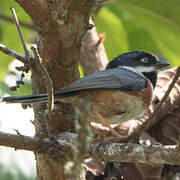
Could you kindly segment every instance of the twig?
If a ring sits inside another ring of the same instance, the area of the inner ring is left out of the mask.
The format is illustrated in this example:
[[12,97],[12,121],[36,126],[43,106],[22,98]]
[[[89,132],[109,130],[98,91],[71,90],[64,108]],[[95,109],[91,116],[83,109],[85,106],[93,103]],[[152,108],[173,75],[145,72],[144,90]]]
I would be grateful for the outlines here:
[[[22,71],[20,80],[18,80],[16,81],[16,85],[15,86],[11,86],[10,89],[12,91],[17,91],[17,89],[21,86],[19,85],[24,85],[23,79],[25,76],[23,72]],[[18,67],[15,68],[18,69]],[[22,67],[24,67],[23,65]],[[20,66],[20,68],[21,68],[21,67]],[[24,107],[25,107],[25,106],[24,105]]]
[[[24,63],[24,68],[26,72],[30,69],[30,67],[32,64],[32,59],[33,59],[31,55],[29,53],[25,44],[19,24],[19,22],[17,18],[16,12],[15,12],[14,8],[10,8],[11,11],[14,19],[14,21],[17,27],[20,38],[25,52],[25,57],[20,55],[14,51],[6,47],[5,45],[1,44],[0,45],[0,51],[1,51],[8,55],[17,59],[23,63]],[[4,17],[2,14],[0,17]],[[10,21],[12,22],[12,18]]]
[[161,109],[163,104],[166,100],[174,86],[174,85],[178,79],[180,75],[180,65],[177,69],[173,79],[170,85],[169,86],[169,87],[165,94],[158,105],[157,106],[155,110],[143,124],[127,139],[130,139],[130,137],[139,137],[143,132],[151,127],[157,122],[156,118],[158,114]]
[[0,44],[0,51],[1,51],[6,54],[22,62],[23,63],[27,62],[26,61],[26,58],[23,56],[22,56],[14,51],[5,46],[6,45]]
[[30,56],[29,51],[28,51],[24,40],[22,34],[19,23],[16,13],[14,8],[10,8],[11,11],[16,25],[20,38],[25,52],[25,58],[28,59],[29,59]]
[[[21,70],[27,73],[30,69],[32,65],[33,61],[31,60],[33,59],[31,55],[29,53],[29,51],[28,51],[24,40],[22,34],[19,23],[17,17],[16,13],[14,9],[15,8],[10,8],[11,11],[13,16],[14,20],[15,23],[20,37],[25,53],[24,66],[19,68],[16,68],[20,70]],[[22,72],[21,76],[21,80],[16,82],[16,86],[11,87],[11,90],[16,90],[18,89],[20,84],[24,84],[24,82],[22,80],[24,76],[24,73]]]
[[31,48],[35,55],[35,59],[38,65],[40,66],[41,70],[43,73],[44,74],[47,88],[48,98],[48,107],[50,113],[54,108],[54,98],[53,87],[53,83],[48,72],[46,68],[42,62],[42,60],[36,48],[32,46]]
[[[34,26],[31,24],[25,22],[19,21],[19,24],[24,27],[32,30],[36,30],[35,26]],[[14,22],[13,18],[10,17],[0,13],[0,19],[2,19],[8,22],[13,23],[14,23]]]
[[[46,85],[47,89],[48,97],[48,114],[50,117],[50,114],[54,108],[54,98],[53,87],[53,83],[46,68],[42,62],[42,60],[37,50],[38,49],[32,46],[31,49],[34,53],[35,57],[35,63],[37,63],[37,66],[38,64],[45,78]],[[49,129],[48,123],[47,119],[48,120],[47,114],[46,113],[41,115],[45,116],[42,118],[44,119],[43,122],[45,124],[43,124],[45,128],[44,134],[45,136],[50,138],[51,137]]]

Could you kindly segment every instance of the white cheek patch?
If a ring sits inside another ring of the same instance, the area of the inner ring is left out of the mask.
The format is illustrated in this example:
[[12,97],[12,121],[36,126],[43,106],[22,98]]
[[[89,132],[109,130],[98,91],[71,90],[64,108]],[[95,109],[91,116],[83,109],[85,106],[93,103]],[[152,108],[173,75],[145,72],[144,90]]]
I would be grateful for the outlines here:
[[150,67],[137,66],[137,67],[123,66],[119,66],[119,68],[123,68],[134,71],[135,72],[142,72],[140,73],[147,72],[148,73],[149,72],[156,71],[155,67],[152,66]]
[[145,72],[150,72],[155,71],[155,68],[153,67],[144,67],[140,66],[138,67],[134,67],[134,69],[138,70],[136,71]]

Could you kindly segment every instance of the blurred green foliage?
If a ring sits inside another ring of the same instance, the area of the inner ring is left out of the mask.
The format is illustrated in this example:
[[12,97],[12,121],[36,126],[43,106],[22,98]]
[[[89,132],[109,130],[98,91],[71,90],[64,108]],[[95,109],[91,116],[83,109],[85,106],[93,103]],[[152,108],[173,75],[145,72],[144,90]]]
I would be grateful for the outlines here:
[[[180,18],[178,18],[180,14],[180,0],[150,0],[114,0],[109,3],[105,3],[93,16],[98,32],[106,34],[104,44],[109,60],[122,53],[133,50],[146,50],[163,56],[174,66],[180,65],[180,57],[179,45],[180,39]],[[23,50],[17,30],[14,24],[7,22],[0,18],[0,43],[5,45],[21,54],[24,54]],[[0,97],[5,93],[16,95],[19,94],[26,94],[31,93],[31,86],[28,84],[16,92],[10,92],[8,85],[4,81],[5,72],[7,73],[8,66],[12,61],[14,59],[0,52]],[[14,7],[17,13],[18,19],[25,22],[31,23],[30,18],[14,0],[4,1],[1,0],[0,5],[0,13],[11,16],[10,7]],[[27,44],[29,43],[34,33],[30,30],[22,27],[23,36]],[[81,77],[83,73],[83,68],[79,66]]]
[[[11,49],[12,49],[19,53],[24,54],[21,42],[20,43],[20,38],[17,31],[16,26],[13,24],[0,19],[0,43],[2,43]],[[30,18],[29,17],[19,5],[13,0],[3,1],[1,0],[0,5],[0,13],[8,16],[12,16],[11,14],[10,7],[14,7],[16,11],[19,20],[21,20],[27,22],[31,22]],[[0,80],[2,80],[9,64],[11,63],[13,59],[10,57],[2,53],[0,55]],[[21,29],[22,29],[23,36],[26,41],[28,41],[29,35],[30,30],[27,29],[22,27]]]
[[95,22],[97,30],[100,32],[105,32],[105,39],[104,43],[105,47],[108,57],[112,58],[119,54],[119,53],[128,51],[128,43],[127,34],[120,18],[118,18],[114,12],[106,8],[102,8],[98,13],[98,14],[95,18]]
[[[180,35],[180,19],[178,18],[180,14],[180,1],[176,0],[170,0],[172,1],[164,0],[143,0],[117,0],[112,3],[104,6],[100,10],[95,17],[95,23],[99,32],[104,32],[109,35],[107,35],[105,41],[105,47],[107,50],[108,56],[111,60],[115,56],[126,51],[137,50],[146,50],[163,56],[174,66],[180,65],[180,53],[179,49]],[[118,25],[113,23],[117,18],[120,23]],[[108,16],[110,14],[112,15],[110,20]],[[117,34],[118,29],[120,33]],[[107,27],[104,26],[105,22]],[[117,48],[119,51],[117,54]]]
[[[16,26],[12,23],[10,23],[0,18],[0,43],[4,44],[5,45],[9,48],[19,53],[20,54],[24,55],[23,47],[22,46],[19,35],[18,34]],[[4,79],[5,75],[9,74],[7,70],[9,65],[13,60],[13,58],[0,52],[0,98],[4,93],[8,93],[13,95],[22,94],[26,94],[31,93],[31,88],[30,84],[28,84],[24,86],[17,91],[10,91],[9,87],[4,81]],[[15,8],[17,15],[19,20],[24,22],[31,23],[31,19],[30,18],[18,4],[13,0],[4,1],[0,0],[0,13],[4,15],[6,15],[12,17],[12,15],[10,9],[11,7]],[[31,40],[31,36],[35,33],[30,30],[26,28],[22,27],[21,28],[24,38],[27,43]],[[17,80],[20,80],[15,77],[13,78]],[[14,84],[15,82],[16,81],[14,79]],[[11,75],[12,77],[12,73],[10,73]]]
[[13,172],[9,169],[8,169],[2,165],[0,163],[0,179],[3,180],[34,180],[34,178],[32,177],[28,177],[22,173],[22,172],[19,168],[15,168]]

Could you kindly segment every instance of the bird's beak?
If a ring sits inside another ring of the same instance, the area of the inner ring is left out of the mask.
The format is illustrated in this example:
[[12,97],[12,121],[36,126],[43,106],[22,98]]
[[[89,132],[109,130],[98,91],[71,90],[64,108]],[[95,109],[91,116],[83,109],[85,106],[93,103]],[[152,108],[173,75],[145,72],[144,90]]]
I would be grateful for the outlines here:
[[156,63],[156,68],[159,69],[163,69],[169,66],[170,64],[167,62],[162,62],[164,61],[160,62],[162,61]]

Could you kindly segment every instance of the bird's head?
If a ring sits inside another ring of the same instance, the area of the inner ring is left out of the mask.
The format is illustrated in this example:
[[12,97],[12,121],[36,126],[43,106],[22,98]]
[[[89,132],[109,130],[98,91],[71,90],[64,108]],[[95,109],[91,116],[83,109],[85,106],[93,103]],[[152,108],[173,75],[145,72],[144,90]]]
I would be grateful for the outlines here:
[[160,61],[160,59],[155,55],[151,53],[144,51],[134,51],[126,53],[120,55],[112,60],[107,66],[106,69],[115,68],[119,67],[128,68],[133,70],[138,71],[142,73],[146,72],[146,73],[154,71],[157,71],[165,68],[170,65],[168,62]]
[[148,78],[149,78],[153,85],[154,86],[155,86],[157,78],[157,72],[161,70],[162,70],[170,65],[168,62],[162,61],[155,55],[151,53],[144,51],[134,51],[126,53],[120,55],[115,58],[110,62],[108,64],[106,68],[107,69],[118,68],[125,68],[133,71],[142,73],[143,74]]

